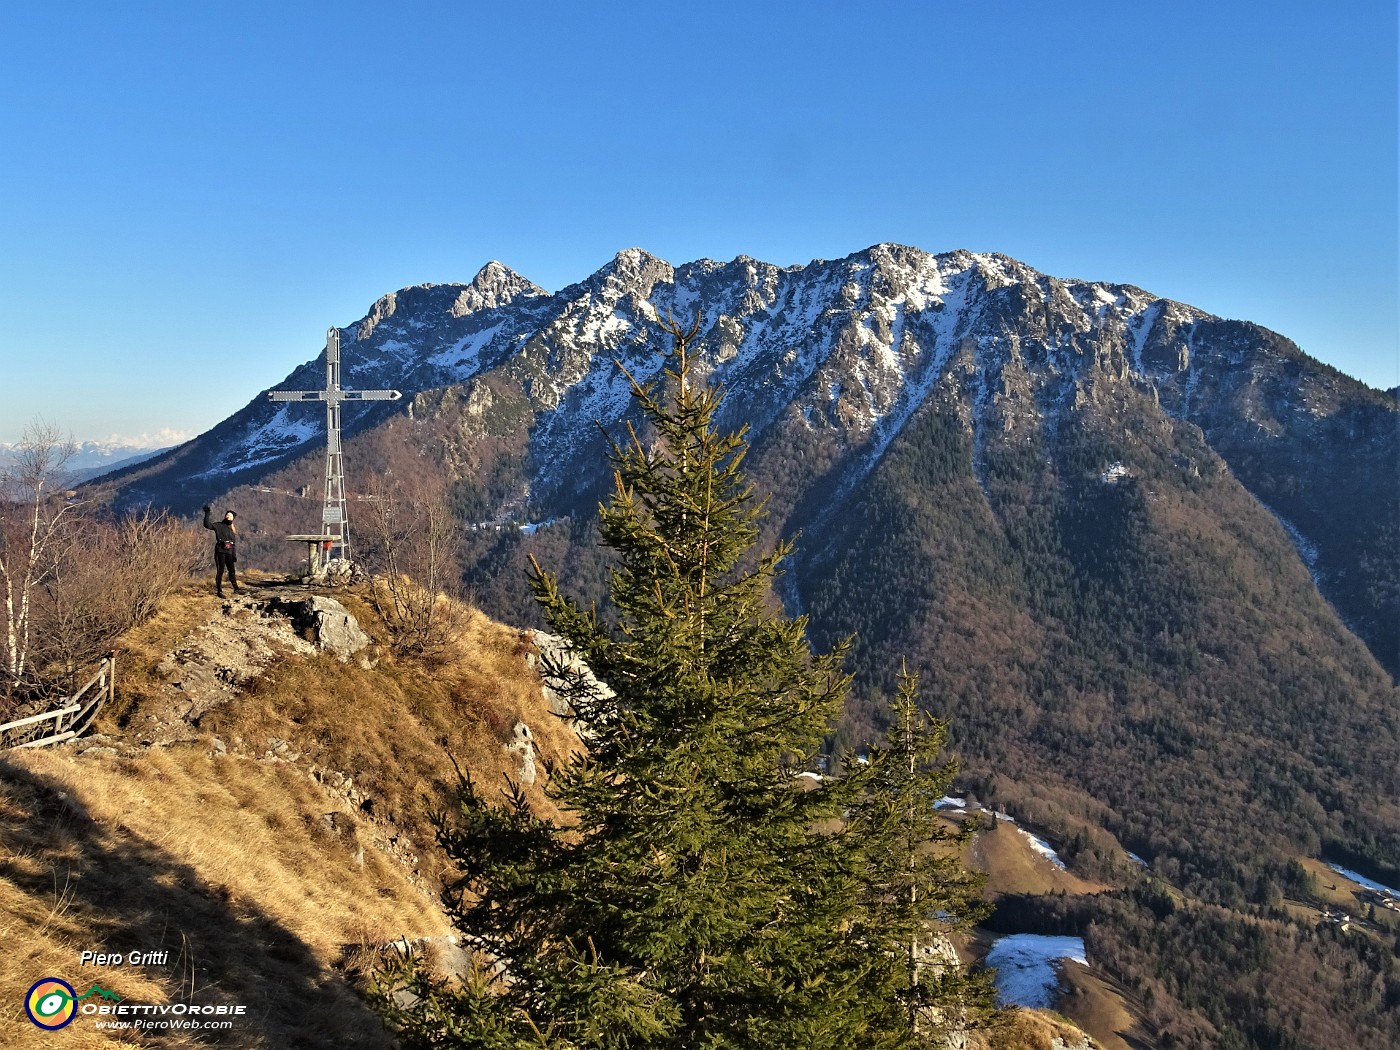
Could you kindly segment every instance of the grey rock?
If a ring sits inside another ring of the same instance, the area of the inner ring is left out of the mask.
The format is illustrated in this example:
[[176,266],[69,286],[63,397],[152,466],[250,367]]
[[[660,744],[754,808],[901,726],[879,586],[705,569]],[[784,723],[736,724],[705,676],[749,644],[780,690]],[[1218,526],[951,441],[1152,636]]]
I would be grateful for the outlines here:
[[328,597],[317,595],[298,600],[278,600],[271,603],[274,609],[290,618],[295,629],[320,649],[331,653],[343,661],[367,647],[371,641],[355,618],[340,602]]
[[519,756],[520,762],[517,778],[522,785],[533,784],[537,776],[533,735],[529,726],[523,722],[517,722],[514,728],[511,742],[503,746],[505,751]]
[[598,680],[586,663],[576,654],[562,638],[536,629],[531,634],[531,640],[540,653],[537,657],[532,653],[527,656],[527,663],[533,669],[537,669],[542,679],[542,691],[552,713],[564,717],[572,715],[574,709],[566,697],[571,690],[580,689],[598,698],[605,699],[614,695],[610,687]]

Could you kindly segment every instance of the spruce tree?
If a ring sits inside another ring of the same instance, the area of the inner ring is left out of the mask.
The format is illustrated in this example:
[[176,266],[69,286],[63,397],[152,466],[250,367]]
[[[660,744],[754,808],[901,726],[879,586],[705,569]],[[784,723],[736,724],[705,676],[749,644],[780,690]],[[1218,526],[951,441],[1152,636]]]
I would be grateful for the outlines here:
[[[437,819],[440,841],[462,869],[448,896],[454,921],[482,964],[461,987],[438,986],[411,962],[394,976],[417,1000],[381,994],[380,1004],[408,1047],[553,1048],[738,1048],[836,1050],[915,1046],[902,1002],[901,962],[891,960],[885,915],[863,888],[881,853],[852,837],[860,826],[890,838],[860,776],[803,790],[796,777],[816,755],[842,706],[849,683],[839,652],[812,654],[804,620],[775,613],[771,588],[791,545],[756,553],[763,505],[743,475],[744,433],[720,433],[714,420],[723,392],[694,381],[689,347],[698,329],[667,325],[675,344],[661,383],[632,386],[645,423],[612,447],[615,490],[600,514],[601,541],[614,552],[608,618],[560,594],[556,577],[536,566],[531,582],[549,623],[608,690],[566,666],[551,668],[587,742],[587,755],[551,772],[547,789],[567,817],[561,827],[534,814],[526,794],[511,786],[505,807],[490,804],[479,786],[464,777],[460,813]],[[848,826],[853,807],[865,815]]]
[[883,744],[871,751],[852,779],[861,796],[850,811],[848,832],[862,856],[860,916],[852,925],[853,933],[875,950],[879,962],[868,984],[898,1015],[887,1022],[909,1034],[916,1045],[943,1046],[953,1031],[987,1025],[995,1009],[991,970],[973,974],[957,964],[949,934],[972,926],[990,912],[981,895],[984,876],[965,869],[960,854],[980,825],[972,819],[955,828],[944,822],[936,810],[956,776],[957,763],[944,757],[950,722],[930,717],[918,703],[919,676],[902,668],[897,693],[890,705],[890,724]]

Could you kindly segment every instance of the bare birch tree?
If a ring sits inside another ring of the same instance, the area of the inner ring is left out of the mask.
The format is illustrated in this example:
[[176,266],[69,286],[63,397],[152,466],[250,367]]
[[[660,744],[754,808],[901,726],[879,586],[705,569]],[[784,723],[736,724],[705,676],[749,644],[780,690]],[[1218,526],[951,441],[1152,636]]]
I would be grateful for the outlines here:
[[68,516],[57,542],[59,548],[41,587],[34,594],[30,617],[36,636],[30,650],[30,661],[36,674],[71,689],[82,666],[105,653],[121,633],[151,618],[165,599],[180,589],[205,562],[205,542],[199,532],[165,513],[147,509],[114,521],[100,515],[78,514]]
[[12,465],[0,472],[0,581],[4,602],[4,691],[12,697],[20,688],[28,671],[32,643],[34,595],[53,569],[65,520],[74,513],[75,503],[65,489],[68,464],[77,450],[73,441],[52,424],[36,420],[24,430]]

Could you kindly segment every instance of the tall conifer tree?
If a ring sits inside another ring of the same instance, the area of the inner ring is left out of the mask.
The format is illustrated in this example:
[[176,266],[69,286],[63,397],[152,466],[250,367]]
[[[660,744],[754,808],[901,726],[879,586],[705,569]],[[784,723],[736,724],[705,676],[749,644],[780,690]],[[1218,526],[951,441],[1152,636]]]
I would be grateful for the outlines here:
[[856,776],[803,791],[796,778],[834,723],[849,687],[839,653],[811,654],[803,620],[774,613],[770,590],[790,544],[755,557],[763,508],[742,473],[744,433],[719,433],[714,421],[722,393],[693,379],[689,349],[699,323],[688,330],[667,324],[675,343],[662,383],[632,386],[645,423],[612,448],[616,487],[599,520],[602,540],[616,555],[609,594],[616,615],[607,619],[560,594],[555,576],[536,567],[532,583],[550,625],[608,689],[601,692],[576,669],[552,668],[587,740],[588,755],[551,772],[548,790],[568,817],[563,828],[536,816],[523,792],[511,788],[505,808],[489,805],[476,785],[464,780],[460,814],[439,820],[440,839],[463,873],[449,895],[455,922],[485,965],[460,989],[439,987],[412,965],[396,976],[418,999],[411,1007],[382,996],[380,1004],[409,1047],[552,1048],[736,1048],[840,1050],[918,1045],[887,995],[899,980],[864,886],[875,856],[854,842],[843,818],[863,805],[864,779]]
[[950,723],[930,717],[918,704],[919,675],[901,671],[898,690],[890,705],[890,724],[883,744],[873,749],[853,780],[860,785],[861,795],[849,811],[848,833],[862,856],[860,910],[851,932],[874,950],[880,959],[866,985],[901,1015],[887,1022],[911,1035],[917,1045],[944,1046],[950,1033],[989,1023],[995,1003],[990,971],[971,973],[959,965],[949,935],[986,917],[989,910],[981,895],[984,877],[963,867],[961,852],[979,826],[975,819],[953,828],[938,815],[937,808],[951,786],[958,766],[944,755]]

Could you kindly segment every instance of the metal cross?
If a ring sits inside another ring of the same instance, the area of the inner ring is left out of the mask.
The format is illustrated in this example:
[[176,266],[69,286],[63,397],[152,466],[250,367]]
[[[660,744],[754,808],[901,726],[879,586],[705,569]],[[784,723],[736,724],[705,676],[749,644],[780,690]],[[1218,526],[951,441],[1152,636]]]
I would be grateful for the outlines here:
[[345,401],[379,401],[398,400],[402,395],[398,390],[342,390],[340,384],[340,332],[332,326],[327,333],[326,352],[326,385],[324,390],[306,391],[273,390],[267,393],[272,402],[325,401],[327,414],[327,446],[325,480],[325,496],[322,514],[322,531],[330,545],[322,562],[338,558],[350,562],[350,553],[340,429],[340,404]]

